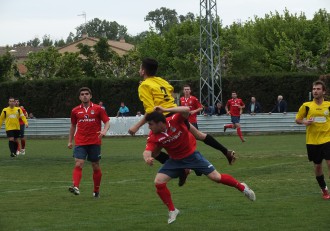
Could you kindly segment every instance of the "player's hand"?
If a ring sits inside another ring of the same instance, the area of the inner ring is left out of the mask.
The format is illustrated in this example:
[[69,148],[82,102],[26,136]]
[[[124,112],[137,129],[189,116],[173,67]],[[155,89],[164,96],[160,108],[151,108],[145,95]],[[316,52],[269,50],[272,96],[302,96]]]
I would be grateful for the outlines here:
[[26,124],[25,127],[28,128],[28,124]]
[[155,106],[154,109],[154,111],[156,111],[160,113],[162,113],[166,110],[162,107],[160,106]]
[[312,116],[310,119],[306,120],[303,121],[303,124],[307,126],[311,125],[314,121],[314,119]]
[[133,126],[129,128],[128,133],[133,136],[134,136],[136,132],[137,132],[139,128],[137,126]]
[[150,166],[152,166],[154,161],[154,158],[152,157],[149,157],[145,158],[146,165],[147,164]]
[[69,142],[67,146],[68,146],[69,149],[72,149],[73,145],[72,146],[72,142]]
[[102,139],[102,137],[106,135],[106,132],[102,131],[97,132],[99,133],[99,134],[98,138],[101,139]]

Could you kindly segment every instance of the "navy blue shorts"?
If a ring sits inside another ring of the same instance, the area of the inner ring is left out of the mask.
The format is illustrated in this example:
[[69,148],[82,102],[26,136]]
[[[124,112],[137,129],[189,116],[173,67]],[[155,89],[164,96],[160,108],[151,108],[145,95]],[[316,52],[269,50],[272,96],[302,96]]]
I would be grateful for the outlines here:
[[21,130],[7,130],[6,133],[8,138],[13,137],[16,139],[19,137],[20,131]]
[[20,126],[20,133],[19,138],[24,138],[25,128],[25,124],[21,125]]
[[307,149],[308,157],[309,161],[313,161],[314,164],[321,164],[323,159],[328,160],[330,160],[330,142],[328,142],[323,144],[317,145],[312,145],[308,144],[306,145]]
[[100,145],[84,145],[80,146],[76,146],[74,147],[73,156],[74,157],[78,159],[81,159],[86,160],[86,159],[91,162],[98,162],[101,158],[101,149]]
[[194,171],[202,174],[207,175],[214,171],[215,170],[214,166],[197,151],[196,150],[193,154],[185,158],[179,160],[175,160],[171,158],[167,160],[163,166],[159,169],[158,173],[162,173],[167,175],[172,178],[176,178],[179,177],[182,173],[182,169],[189,169],[196,170]]
[[240,116],[231,116],[231,121],[233,124],[240,123]]

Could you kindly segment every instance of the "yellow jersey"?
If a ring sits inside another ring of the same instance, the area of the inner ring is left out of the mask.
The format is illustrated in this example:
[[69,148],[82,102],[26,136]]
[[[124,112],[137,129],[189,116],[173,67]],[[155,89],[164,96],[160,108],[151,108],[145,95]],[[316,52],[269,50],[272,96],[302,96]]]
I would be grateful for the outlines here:
[[1,127],[4,120],[5,122],[5,127],[6,131],[11,130],[20,130],[20,126],[19,119],[21,118],[26,126],[28,123],[26,117],[25,117],[21,108],[17,107],[9,108],[11,107],[7,107],[3,109],[0,116],[0,125]]
[[[148,114],[154,111],[154,107],[156,106],[160,106],[164,108],[168,108],[177,107],[175,103],[174,96],[173,98],[172,94],[174,90],[173,86],[169,84],[166,80],[162,79],[163,78],[152,76],[154,77],[149,77],[144,80],[140,85],[138,89],[139,97],[143,104],[145,112]],[[169,113],[165,113],[163,114],[167,114]]]
[[330,141],[330,120],[329,116],[330,102],[325,100],[320,106],[313,101],[311,102],[306,102],[300,107],[295,119],[302,119],[306,118],[308,120],[313,120],[310,126],[306,126],[306,144],[317,145],[326,143]]

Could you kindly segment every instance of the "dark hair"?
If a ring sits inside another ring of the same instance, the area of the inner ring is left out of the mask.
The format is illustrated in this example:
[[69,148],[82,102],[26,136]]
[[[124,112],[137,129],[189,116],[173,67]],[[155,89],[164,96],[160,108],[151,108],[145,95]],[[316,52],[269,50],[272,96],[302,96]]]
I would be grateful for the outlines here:
[[158,62],[155,60],[150,58],[146,58],[142,60],[142,65],[141,65],[145,72],[148,76],[155,76],[157,72],[158,66]]
[[324,82],[320,80],[316,80],[318,81],[313,82],[313,86],[318,85],[322,85],[323,91],[326,91],[326,86]]
[[91,89],[87,87],[83,87],[79,89],[79,96],[82,91],[87,91],[91,94],[92,94]]
[[163,114],[156,111],[153,112],[149,114],[147,114],[146,119],[147,122],[154,121],[156,123],[161,122],[166,123],[166,119],[164,115]]
[[182,86],[184,87],[183,88],[187,87],[191,88],[190,85],[186,84]]
[[15,98],[11,96],[8,98],[8,100],[13,99],[15,100]]

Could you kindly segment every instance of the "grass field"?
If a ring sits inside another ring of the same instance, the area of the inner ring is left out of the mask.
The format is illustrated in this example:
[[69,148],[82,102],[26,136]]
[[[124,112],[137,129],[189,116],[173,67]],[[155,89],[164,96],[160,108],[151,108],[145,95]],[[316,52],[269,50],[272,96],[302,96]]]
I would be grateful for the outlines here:
[[[146,166],[141,155],[145,145],[145,137],[109,138],[104,139],[102,150],[103,157],[101,163],[103,174],[100,199],[93,199],[92,194],[93,183],[91,166],[88,162],[83,171],[83,177],[80,188],[81,193],[78,197],[68,193],[68,187],[71,183],[71,174],[74,162],[71,151],[66,148],[67,139],[32,139],[27,141],[26,155],[10,160],[7,139],[0,139],[0,230],[8,231],[15,230],[91,230],[95,231],[102,230],[275,230],[330,230],[329,214],[330,202],[323,200],[314,176],[312,164],[307,161],[304,134],[294,135],[273,135],[247,136],[247,142],[242,144],[237,136],[221,136],[216,138],[224,144],[237,151],[239,158],[235,165],[229,166],[222,155],[202,143],[198,143],[198,148],[206,158],[210,160],[220,172],[231,174],[239,180],[245,182],[255,191],[257,198],[255,202],[249,201],[236,189],[211,182],[205,177],[198,177],[193,174],[189,176],[187,183],[184,187],[178,187],[176,179],[168,183],[174,203],[181,213],[173,224],[167,225],[167,210],[156,194],[153,179],[160,165],[158,163],[152,167]],[[327,177],[328,186],[330,181]]]

